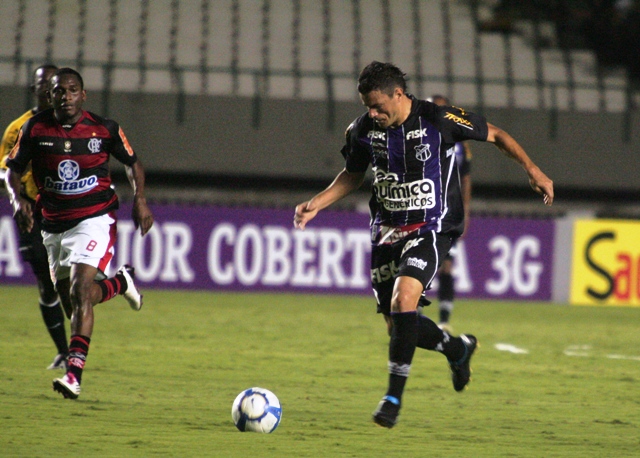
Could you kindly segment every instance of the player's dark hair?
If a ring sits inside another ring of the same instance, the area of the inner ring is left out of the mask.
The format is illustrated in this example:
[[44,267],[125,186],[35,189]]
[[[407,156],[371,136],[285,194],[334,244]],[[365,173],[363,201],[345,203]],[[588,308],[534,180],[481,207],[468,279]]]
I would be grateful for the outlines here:
[[358,83],[358,91],[362,94],[367,94],[376,90],[391,96],[396,88],[400,88],[406,93],[406,74],[402,72],[399,68],[392,64],[373,61],[362,70],[359,76]]
[[[78,80],[80,84],[81,89],[83,90],[84,88],[84,84],[83,79],[79,72],[69,67],[59,68],[58,70],[54,75],[54,77],[58,77],[58,78],[63,75],[74,75]],[[52,82],[53,80],[53,76],[51,80]]]
[[33,76],[35,78],[39,70],[53,70],[57,71],[58,69],[58,67],[54,65],[49,63],[44,63],[46,64],[41,65],[34,69]]
[[442,95],[438,94],[433,94],[435,95],[430,96],[427,100],[431,102],[436,103],[437,100],[441,100],[443,101],[445,105],[451,105],[450,100],[446,97]]

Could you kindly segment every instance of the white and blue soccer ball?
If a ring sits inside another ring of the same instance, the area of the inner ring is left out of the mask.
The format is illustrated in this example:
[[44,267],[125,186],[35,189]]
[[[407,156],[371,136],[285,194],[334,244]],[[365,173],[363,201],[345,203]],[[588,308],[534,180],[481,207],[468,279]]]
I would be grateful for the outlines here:
[[263,433],[271,433],[277,428],[280,422],[282,414],[282,410],[280,402],[274,393],[266,389],[258,387],[254,387],[245,390],[238,395],[234,401],[232,407],[232,417],[235,424],[238,429],[243,432],[247,431]]

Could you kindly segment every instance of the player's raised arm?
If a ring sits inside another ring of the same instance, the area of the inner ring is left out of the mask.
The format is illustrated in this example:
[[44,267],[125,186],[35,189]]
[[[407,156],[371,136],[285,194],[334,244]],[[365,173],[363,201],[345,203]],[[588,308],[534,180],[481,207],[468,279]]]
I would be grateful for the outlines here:
[[303,230],[308,222],[316,216],[318,212],[336,202],[346,196],[354,190],[360,187],[364,181],[365,173],[350,173],[344,168],[329,186],[311,199],[296,206],[294,218],[294,227]]
[[528,156],[524,150],[513,137],[503,130],[493,125],[488,123],[488,132],[487,141],[493,143],[507,156],[513,159],[521,165],[525,170],[529,178],[530,185],[532,189],[543,196],[545,205],[552,205],[554,197],[553,183]]

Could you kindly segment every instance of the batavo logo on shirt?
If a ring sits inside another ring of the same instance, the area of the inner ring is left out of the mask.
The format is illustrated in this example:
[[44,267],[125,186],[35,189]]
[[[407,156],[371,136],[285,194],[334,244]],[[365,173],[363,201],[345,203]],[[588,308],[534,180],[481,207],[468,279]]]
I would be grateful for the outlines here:
[[94,175],[85,178],[79,179],[80,171],[80,166],[76,161],[70,160],[62,160],[58,166],[58,175],[62,181],[54,181],[49,176],[45,177],[44,183],[44,187],[46,191],[52,192],[65,195],[73,195],[85,193],[94,188],[98,185],[98,177]]

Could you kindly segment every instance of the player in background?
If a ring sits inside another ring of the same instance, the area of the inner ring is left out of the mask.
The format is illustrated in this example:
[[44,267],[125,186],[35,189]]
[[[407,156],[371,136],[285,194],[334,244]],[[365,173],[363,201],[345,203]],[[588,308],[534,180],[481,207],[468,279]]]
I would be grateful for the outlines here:
[[502,152],[520,164],[527,174],[531,187],[542,196],[545,204],[551,205],[553,201],[553,183],[531,160],[523,149],[508,133],[490,124],[481,116],[453,107],[440,107],[430,102],[418,100],[406,93],[405,74],[394,65],[374,61],[362,70],[358,80],[358,91],[367,111],[348,126],[342,153],[346,161],[345,167],[325,190],[295,207],[294,227],[302,229],[321,211],[361,186],[369,165],[373,167],[372,197],[375,214],[371,223],[372,245],[372,284],[380,312],[391,329],[388,366],[388,390],[373,414],[374,422],[389,429],[395,425],[401,408],[402,397],[416,347],[437,351],[445,355],[449,363],[454,389],[462,392],[471,378],[470,360],[477,346],[477,340],[473,335],[452,336],[441,329],[429,318],[417,313],[418,304],[424,290],[428,288],[453,241],[463,233],[464,214],[458,180],[453,178],[455,166],[453,151],[456,142],[472,139],[494,143]]
[[[438,326],[448,332],[452,333],[452,328],[450,324],[451,315],[454,308],[455,288],[455,284],[452,273],[454,258],[457,253],[458,248],[454,242],[449,252],[444,259],[438,273],[438,283],[439,321]],[[455,155],[460,181],[460,186],[464,211],[464,229],[462,238],[467,231],[469,225],[470,215],[471,189],[471,178],[470,174],[471,160],[471,153],[468,142],[456,142],[455,147]],[[434,95],[426,100],[440,106],[447,106],[451,105],[448,99],[441,95]]]
[[[57,353],[52,362],[47,369],[66,369],[67,357],[69,352],[65,327],[65,312],[69,319],[71,315],[71,309],[63,311],[59,298],[51,279],[46,252],[40,230],[39,216],[36,211],[34,215],[34,223],[31,231],[19,231],[19,243],[21,255],[24,261],[30,264],[37,281],[39,296],[39,306],[46,327],[57,349]],[[36,98],[36,105],[9,124],[5,131],[0,144],[0,167],[4,174],[6,159],[16,142],[21,128],[26,121],[36,114],[51,107],[47,94],[49,80],[57,70],[56,66],[48,64],[37,67],[33,73],[30,88]],[[33,206],[37,195],[37,189],[30,170],[26,170],[22,177],[20,195]]]
[[145,180],[143,167],[118,124],[82,109],[86,94],[81,74],[70,68],[61,68],[53,75],[49,84],[49,97],[53,108],[38,113],[26,122],[20,132],[16,145],[9,155],[6,182],[15,215],[21,230],[32,231],[34,221],[32,204],[19,194],[22,175],[30,164],[38,192],[36,207],[42,209],[42,231],[52,277],[62,301],[68,301],[72,308],[68,369],[64,376],[53,381],[53,388],[65,397],[74,399],[79,396],[83,371],[89,349],[94,323],[94,305],[109,300],[121,293],[135,311],[142,307],[142,297],[133,282],[133,268],[122,265],[113,278],[106,278],[105,272],[113,255],[117,228],[115,211],[118,207],[118,198],[112,188],[108,162],[111,155],[123,163],[134,192],[133,221],[144,236],[153,225],[153,216],[147,205],[144,193]]

